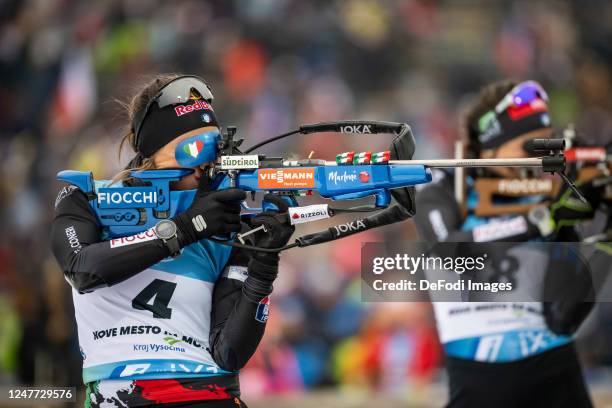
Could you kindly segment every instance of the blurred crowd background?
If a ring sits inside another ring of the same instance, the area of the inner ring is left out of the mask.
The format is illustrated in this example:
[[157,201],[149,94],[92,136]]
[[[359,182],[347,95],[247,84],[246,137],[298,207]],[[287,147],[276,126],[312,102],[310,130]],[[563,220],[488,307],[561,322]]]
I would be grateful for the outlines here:
[[[121,101],[127,101],[151,75],[162,72],[200,74],[213,85],[216,115],[224,126],[236,124],[247,146],[303,124],[336,119],[369,119],[408,122],[416,134],[418,159],[452,157],[459,110],[476,90],[490,81],[507,77],[539,80],[549,92],[554,126],[575,123],[580,133],[595,143],[612,139],[612,5],[606,1],[390,1],[356,0],[334,1],[269,0],[181,1],[135,0],[0,0],[0,384],[80,385],[80,361],[69,287],[50,252],[48,236],[57,189],[56,173],[62,169],[91,170],[97,179],[110,178],[130,160],[132,151],[117,158],[118,143],[128,124]],[[315,394],[327,401],[319,406],[342,406],[383,393],[405,403],[441,405],[445,399],[442,360],[429,305],[417,303],[361,303],[359,250],[363,241],[418,240],[411,221],[351,237],[332,244],[288,251],[283,256],[283,269],[272,300],[271,317],[263,343],[241,376],[243,391],[251,405],[280,395],[297,402]],[[579,342],[589,384],[595,389],[612,389],[612,314],[599,307],[582,331]],[[332,160],[339,151],[385,150],[390,138],[323,134],[287,139],[262,149],[264,153],[302,157],[314,151],[313,157]],[[325,228],[325,222],[298,229],[303,233]]]

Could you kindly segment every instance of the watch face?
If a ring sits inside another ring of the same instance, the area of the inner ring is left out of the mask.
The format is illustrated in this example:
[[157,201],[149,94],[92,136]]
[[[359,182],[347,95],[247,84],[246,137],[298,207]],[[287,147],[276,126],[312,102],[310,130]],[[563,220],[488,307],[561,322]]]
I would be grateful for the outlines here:
[[171,221],[167,220],[163,220],[156,225],[155,232],[158,237],[162,239],[168,239],[172,237],[176,234],[176,225]]

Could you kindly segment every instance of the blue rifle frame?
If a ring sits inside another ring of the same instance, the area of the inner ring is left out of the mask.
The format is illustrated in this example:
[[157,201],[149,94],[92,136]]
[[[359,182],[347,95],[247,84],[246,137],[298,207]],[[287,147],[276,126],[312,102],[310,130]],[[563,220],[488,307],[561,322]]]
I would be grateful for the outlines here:
[[[280,167],[251,170],[241,170],[233,180],[227,175],[220,176],[214,184],[216,189],[226,189],[234,186],[249,192],[282,192],[317,191],[322,197],[334,200],[351,200],[371,196],[375,196],[375,206],[382,209],[389,206],[391,199],[390,190],[430,182],[432,178],[430,170],[422,165],[402,165],[375,164],[371,165],[355,165]],[[92,209],[102,227],[106,229],[110,238],[114,238],[132,235],[149,229],[162,219],[170,218],[186,210],[193,201],[196,190],[170,190],[170,183],[192,172],[191,169],[133,171],[130,176],[141,180],[147,185],[134,187],[112,186],[99,187],[101,182],[94,181],[92,173],[67,170],[58,173],[58,179],[77,187],[87,195]],[[289,174],[286,170],[296,171],[307,175],[301,179],[307,180],[308,187],[291,187],[261,188],[263,173],[270,175],[271,171],[278,176]],[[246,208],[247,211],[255,212],[266,210],[265,202],[263,208]],[[298,205],[293,197],[288,197],[291,205]]]

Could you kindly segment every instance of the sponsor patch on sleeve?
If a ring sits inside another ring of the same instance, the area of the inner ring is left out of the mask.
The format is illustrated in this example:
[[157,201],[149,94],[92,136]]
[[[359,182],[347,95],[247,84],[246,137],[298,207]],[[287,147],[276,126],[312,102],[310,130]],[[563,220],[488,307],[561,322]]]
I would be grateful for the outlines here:
[[74,227],[75,226],[71,226],[67,228],[66,227],[65,231],[68,242],[68,243],[72,249],[75,254],[79,253],[82,248],[82,246],[80,242],[76,231]]
[[270,297],[266,295],[259,303],[257,307],[256,312],[255,320],[259,321],[259,322],[263,323],[267,322],[267,321],[269,317]]
[[244,282],[248,276],[248,268],[245,266],[230,265],[224,269],[223,274],[222,272],[222,277],[225,277],[229,279],[235,279]]
[[494,221],[488,224],[475,227],[473,231],[474,241],[477,242],[487,242],[509,237],[521,234],[527,232],[528,228],[527,224],[524,218],[519,216],[509,220],[499,221]]
[[153,227],[143,232],[130,236],[112,239],[110,242],[110,248],[115,248],[144,242],[157,239],[157,237],[154,232]]
[[328,204],[318,204],[314,205],[298,207],[290,207],[288,210],[290,221],[292,225],[314,221],[323,219],[330,218],[328,207]]

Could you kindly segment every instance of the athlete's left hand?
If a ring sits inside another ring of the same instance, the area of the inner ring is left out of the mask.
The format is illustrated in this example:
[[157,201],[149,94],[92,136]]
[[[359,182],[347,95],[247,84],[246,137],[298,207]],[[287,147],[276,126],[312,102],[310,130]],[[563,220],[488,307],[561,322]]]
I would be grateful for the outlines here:
[[[263,248],[280,248],[287,244],[295,229],[290,223],[288,215],[288,204],[279,196],[272,194],[266,194],[263,200],[276,206],[279,211],[265,211],[252,218],[249,223],[252,228],[256,228],[262,225],[265,226],[266,231],[261,230],[251,235],[252,245]],[[248,276],[243,285],[243,294],[252,302],[257,303],[272,292],[274,280],[278,277],[279,252],[269,252],[257,251],[252,255],[248,265]]]
[[255,246],[265,248],[277,248],[285,246],[288,242],[295,230],[294,226],[290,224],[288,214],[289,204],[279,196],[274,194],[266,194],[263,200],[275,205],[279,211],[265,211],[252,218],[249,225],[254,228],[264,225],[266,232],[262,230],[254,233],[253,244]]

